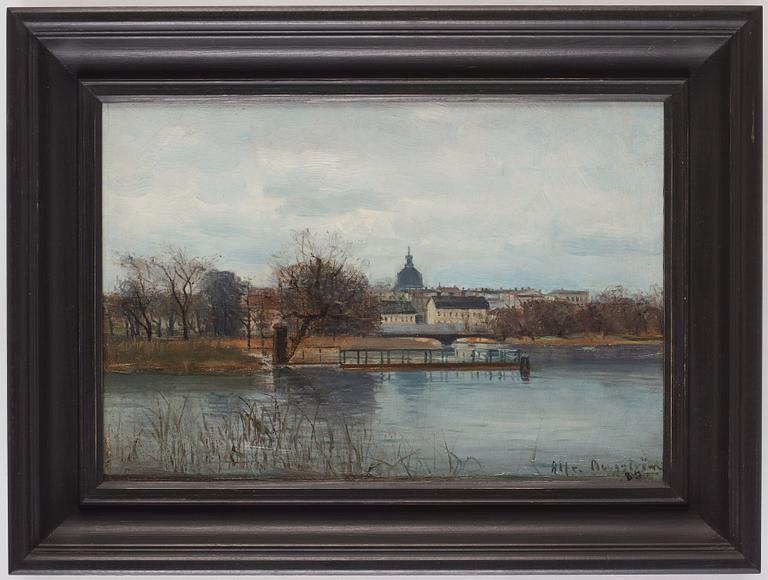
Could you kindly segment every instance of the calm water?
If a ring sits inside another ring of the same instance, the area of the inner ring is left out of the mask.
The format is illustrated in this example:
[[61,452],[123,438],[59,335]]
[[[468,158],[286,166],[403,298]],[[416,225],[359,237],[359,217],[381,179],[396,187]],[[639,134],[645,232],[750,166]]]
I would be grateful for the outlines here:
[[[288,369],[247,377],[108,374],[106,378],[105,423],[111,438],[140,439],[141,443],[129,461],[114,461],[112,473],[156,473],[163,470],[152,451],[151,416],[159,401],[184,409],[185,421],[215,423],[252,400],[267,404],[274,398],[298,407],[316,421],[329,425],[364,425],[378,453],[393,455],[405,449],[437,475],[446,470],[447,449],[462,463],[461,475],[578,476],[617,474],[662,463],[663,359],[660,346],[633,346],[629,347],[529,347],[532,364],[531,380],[524,382],[517,371],[426,371],[359,373],[319,367]],[[213,469],[225,474],[237,471],[231,467],[219,465]]]

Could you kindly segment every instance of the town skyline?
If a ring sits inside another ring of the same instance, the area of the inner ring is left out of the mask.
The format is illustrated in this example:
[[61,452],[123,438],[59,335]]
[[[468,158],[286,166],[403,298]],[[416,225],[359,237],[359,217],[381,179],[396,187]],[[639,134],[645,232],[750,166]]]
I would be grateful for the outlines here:
[[[485,284],[475,285],[437,281],[433,283],[426,274],[424,278],[423,290],[455,289],[471,291],[514,291],[537,290],[546,294],[563,290],[586,291],[595,294],[612,287],[621,286],[629,291],[638,292],[645,292],[663,289],[663,283],[652,284],[645,288],[636,288],[628,287],[618,283],[594,288],[563,284],[549,287],[545,286],[534,286],[530,284],[515,284],[511,285],[493,284]],[[258,281],[231,268],[225,267],[226,261],[215,255],[213,258],[214,270],[231,272],[238,276],[255,288],[270,288],[276,286],[276,282],[271,274],[267,280]],[[360,265],[368,277],[370,286],[375,289],[382,290],[397,290],[396,274],[403,266],[403,259],[399,265],[390,276],[375,279],[371,278],[365,268],[365,261],[359,261]],[[104,276],[104,292],[111,292],[117,289],[119,280],[123,278],[118,265],[115,270],[115,275],[111,280]],[[129,252],[115,254],[112,259],[113,264],[119,262],[119,256],[131,253]],[[407,252],[411,252],[412,246],[407,246]],[[420,272],[424,274],[424,270],[417,265]],[[168,248],[167,246],[158,252],[159,253]],[[212,256],[200,256],[208,259]]]

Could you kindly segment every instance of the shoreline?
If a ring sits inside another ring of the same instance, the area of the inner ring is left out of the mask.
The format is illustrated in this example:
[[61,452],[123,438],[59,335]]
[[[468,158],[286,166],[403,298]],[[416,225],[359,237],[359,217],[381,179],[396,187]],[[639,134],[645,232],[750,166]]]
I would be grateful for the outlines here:
[[[264,364],[249,351],[243,349],[244,357],[235,357],[228,360],[219,360],[211,359],[194,361],[180,357],[176,360],[167,360],[160,364],[156,361],[144,361],[136,360],[111,363],[104,361],[104,373],[127,374],[202,375],[213,376],[249,376],[267,371],[270,366]],[[591,349],[607,348],[616,346],[629,347],[661,347],[665,343],[659,338],[630,339],[625,337],[587,337],[567,338],[543,337],[534,341],[515,339],[514,341],[508,340],[502,344],[512,348],[527,349],[566,350],[570,348]],[[320,363],[315,361],[308,363],[297,361],[285,366],[292,368],[298,368],[317,365],[325,367],[336,367],[342,370],[363,372],[381,370],[373,365],[342,365],[336,362]],[[478,364],[495,369],[504,365],[481,363],[450,364],[450,370],[478,370]],[[426,370],[423,364],[417,365],[387,365],[387,370]],[[444,364],[434,366],[448,370]],[[420,342],[419,347],[424,349],[424,343]],[[506,365],[510,368],[519,368],[518,366]]]
[[663,337],[636,337],[609,336],[605,337],[584,337],[568,338],[546,337],[537,338],[533,340],[527,338],[523,339],[507,339],[503,344],[514,347],[537,346],[567,347],[570,346],[578,347],[591,346],[661,346],[665,343]]

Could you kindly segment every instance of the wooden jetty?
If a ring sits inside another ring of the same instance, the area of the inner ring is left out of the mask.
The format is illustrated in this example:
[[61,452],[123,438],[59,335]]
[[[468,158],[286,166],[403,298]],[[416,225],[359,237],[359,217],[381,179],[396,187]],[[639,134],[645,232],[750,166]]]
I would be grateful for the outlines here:
[[529,370],[528,356],[515,349],[467,349],[459,354],[452,354],[443,349],[424,348],[420,349],[408,348],[374,348],[352,349],[341,349],[339,353],[339,364],[342,369],[367,371],[430,370],[481,370],[512,369]]

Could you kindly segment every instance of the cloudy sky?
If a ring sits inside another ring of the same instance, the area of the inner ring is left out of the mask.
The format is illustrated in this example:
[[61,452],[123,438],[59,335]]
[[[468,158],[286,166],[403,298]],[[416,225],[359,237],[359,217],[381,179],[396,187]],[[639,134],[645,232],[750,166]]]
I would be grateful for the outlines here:
[[499,287],[533,286],[547,290],[557,287],[599,289],[616,284],[639,290],[662,284],[663,180],[663,112],[661,103],[489,102],[254,101],[246,103],[115,103],[105,105],[103,169],[105,287],[112,287],[119,272],[114,263],[115,253],[155,254],[174,244],[194,254],[218,257],[218,268],[233,270],[259,284],[269,284],[272,257],[288,248],[291,231],[336,232],[353,244],[358,257],[366,262],[371,281],[393,278],[403,263],[408,244],[427,284]]

